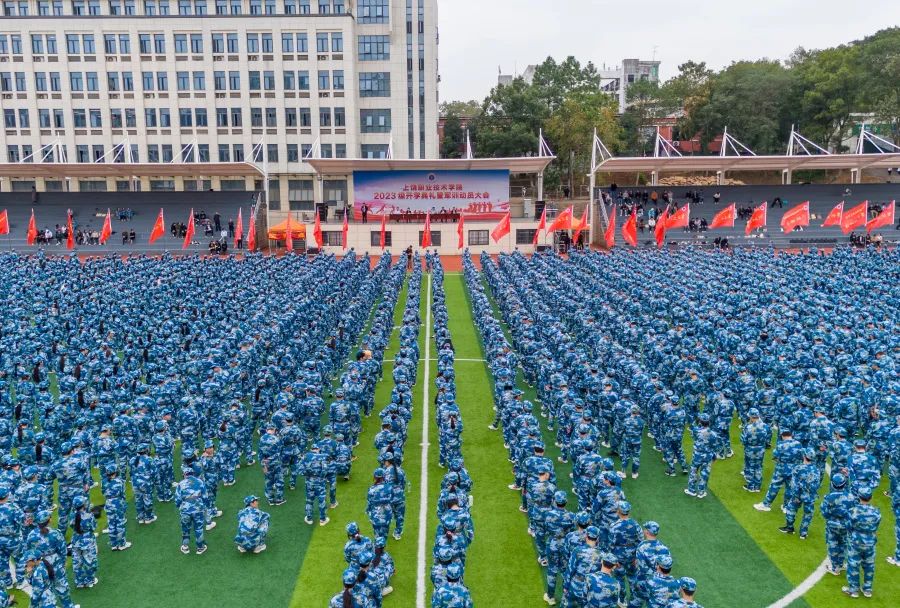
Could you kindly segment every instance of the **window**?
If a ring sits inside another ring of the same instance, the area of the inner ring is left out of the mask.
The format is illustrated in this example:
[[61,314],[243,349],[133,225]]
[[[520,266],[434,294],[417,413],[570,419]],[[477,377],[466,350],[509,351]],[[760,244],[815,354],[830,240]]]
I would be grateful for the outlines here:
[[154,52],[158,54],[165,54],[165,36],[162,34],[154,34]]
[[11,109],[4,109],[4,127],[7,129],[16,129],[16,117],[15,110]]
[[334,127],[346,127],[346,122],[345,107],[335,107],[334,110]]
[[344,74],[343,70],[334,70],[332,74],[332,82],[334,90],[344,90]]
[[293,15],[297,14],[297,5],[296,0],[283,0],[283,8],[284,14],[289,15]]
[[386,60],[390,60],[390,40],[389,36],[378,36],[372,35],[370,36],[358,36],[358,57],[360,61]]
[[328,43],[328,33],[317,33],[317,53],[328,53],[329,46]]
[[310,0],[299,0],[298,6],[299,10],[299,14],[306,15],[311,14]]
[[283,72],[283,86],[284,90],[289,91],[294,90],[296,82],[295,72],[291,71]]
[[[370,231],[370,245],[373,247],[381,247],[381,230],[377,231]],[[392,231],[386,230],[384,234],[384,247],[392,247]]]
[[151,53],[151,38],[150,34],[139,34],[139,52],[145,54]]
[[248,33],[246,37],[247,43],[247,53],[253,54],[259,52],[259,35],[255,33]]
[[174,39],[174,47],[175,53],[187,53],[187,34],[175,34]]
[[15,72],[15,85],[16,91],[23,92],[27,90],[26,81],[26,76],[25,72]]
[[44,52],[44,39],[42,35],[36,35],[32,34],[31,37],[32,49],[32,53],[36,55],[42,55]]
[[198,127],[208,127],[208,116],[206,108],[196,108],[195,111],[195,125]]
[[13,91],[12,74],[9,72],[0,72],[0,91]]
[[241,0],[230,0],[230,15],[238,15],[242,14],[242,5]]
[[323,185],[323,192],[325,201],[330,203],[333,202],[344,202],[347,198],[347,180],[324,180]]
[[314,191],[313,180],[288,180],[288,194],[289,208],[296,211],[307,210],[313,210],[314,206]]
[[250,15],[259,15],[263,14],[262,5],[262,0],[250,0],[249,5],[250,3]]
[[193,114],[190,108],[183,108],[179,110],[179,127],[189,127],[193,126]]
[[308,91],[310,88],[309,71],[303,70],[298,72],[298,89],[302,91]]
[[263,53],[274,53],[274,47],[272,35],[271,33],[263,33],[261,36],[261,48]]
[[159,91],[168,91],[168,81],[166,72],[157,72],[157,87]]
[[95,50],[94,37],[92,34],[86,34],[82,36],[82,43],[83,49],[85,54],[91,55],[95,54]]
[[119,82],[120,84],[119,76],[119,72],[107,72],[107,88],[109,92],[119,91],[120,89]]
[[87,145],[76,145],[76,156],[77,162],[81,163],[85,163],[90,162],[90,158],[89,149]]
[[[441,247],[441,231],[430,231],[432,247]],[[424,235],[424,231],[419,231],[418,234],[419,243],[421,243]]]
[[215,15],[224,15],[228,14],[228,4],[227,0],[215,0]]
[[178,0],[178,15],[192,15],[192,6],[190,0]]
[[154,82],[153,72],[142,72],[142,87],[144,91],[153,91],[155,86],[155,80]]
[[115,34],[104,34],[104,52],[109,55],[116,54],[117,50],[117,40]]
[[267,149],[266,153],[268,162],[278,162],[278,144],[267,144]]
[[220,54],[225,52],[225,42],[224,35],[220,33],[213,33],[211,37],[212,41],[212,52],[215,54]]
[[67,53],[71,55],[80,54],[80,39],[78,35],[72,34],[67,34],[66,37]]
[[338,230],[338,231],[322,231],[323,238],[323,242],[324,246],[341,247],[343,244],[343,232]]
[[218,91],[222,91],[226,90],[226,79],[224,71],[214,71],[214,90]]
[[89,109],[89,116],[90,124],[91,128],[102,128],[102,122],[101,111],[98,109]]
[[51,128],[51,124],[50,111],[47,109],[38,109],[39,117],[39,128],[43,129],[47,129]]
[[383,23],[388,23],[389,19],[389,0],[358,0],[357,7],[357,21],[362,24]]
[[176,72],[177,89],[180,91],[186,91],[190,90],[190,77],[188,72]]
[[296,34],[296,49],[297,53],[308,53],[308,37],[305,32]]
[[266,127],[277,127],[277,108],[266,108],[265,119]]
[[160,127],[165,128],[171,128],[171,117],[169,108],[159,108],[159,121]]
[[100,0],[88,0],[88,11],[89,15],[95,16],[101,14],[100,4]]
[[157,121],[157,113],[155,108],[145,108],[145,126],[148,128],[156,128],[158,124]]
[[318,71],[318,88],[320,91],[329,90],[330,88],[330,75],[329,71],[325,70]]
[[346,144],[340,143],[335,144],[335,158],[342,159],[347,158]]
[[309,108],[299,108],[300,126],[303,127],[311,127],[311,112]]
[[16,163],[20,162],[19,149],[17,145],[7,145],[7,158],[8,162],[12,163]]
[[133,77],[131,72],[122,72],[122,91],[134,91]]
[[97,91],[99,90],[97,74],[96,72],[85,72],[85,78],[88,91]]
[[332,52],[337,53],[343,53],[343,40],[342,33],[331,33],[331,48]]
[[517,229],[515,238],[516,240],[516,245],[532,245],[534,241],[534,237],[537,229]]
[[291,33],[282,33],[282,53],[293,53],[294,47],[294,35]]
[[205,90],[205,73],[201,71],[194,71],[193,74],[193,89],[196,91],[201,91]]
[[300,162],[299,156],[298,145],[289,143],[287,146],[287,162]]
[[243,144],[233,144],[232,148],[233,162],[244,162],[244,148]]
[[229,144],[218,144],[218,158],[219,162],[230,162],[230,149]]
[[42,72],[35,72],[35,90],[39,92],[47,91],[47,86],[46,73]]
[[275,90],[275,80],[274,71],[263,71],[263,86],[264,90]]
[[70,91],[83,91],[83,76],[81,72],[70,72]]
[[174,153],[173,148],[171,144],[164,144],[161,146],[162,154],[162,162],[171,162],[174,158]]
[[251,118],[251,127],[262,127],[263,115],[261,108],[250,108]]
[[390,97],[390,72],[359,72],[359,97]]
[[325,15],[331,13],[331,9],[330,0],[319,0],[319,14]]
[[252,91],[256,90],[257,91],[261,89],[260,71],[249,71],[249,89]]
[[360,127],[362,133],[387,133],[391,131],[391,109],[362,109],[360,112]]
[[383,159],[387,158],[389,146],[388,144],[361,144],[361,158],[376,159]]
[[242,110],[239,106],[238,108],[232,108],[230,116],[231,116],[231,127],[242,127]]
[[468,246],[489,246],[489,230],[468,230]]
[[49,75],[51,91],[57,92],[61,92],[61,80],[59,72],[50,72]]
[[62,109],[54,109],[53,114],[54,128],[61,129],[65,127],[64,115]]
[[319,127],[331,127],[331,120],[332,116],[330,108],[320,108],[320,116]]
[[203,45],[202,34],[190,34],[191,53],[199,54],[203,53]]
[[240,71],[229,71],[229,86],[230,90],[235,91],[240,90]]
[[227,108],[216,108],[216,127],[228,127],[228,112]]
[[230,33],[226,35],[227,53],[238,53],[239,51],[238,35],[235,33]]
[[112,128],[117,129],[121,129],[123,125],[122,114],[122,109],[110,109],[110,123]]
[[119,51],[121,55],[130,54],[130,38],[129,34],[119,34]]
[[[173,180],[155,179],[157,180],[150,180],[150,191],[175,191],[175,181]],[[165,160],[164,158],[163,162],[171,162],[171,160]]]
[[57,43],[56,36],[47,34],[45,38],[46,46],[47,53],[51,55],[56,55],[58,51],[57,50]]

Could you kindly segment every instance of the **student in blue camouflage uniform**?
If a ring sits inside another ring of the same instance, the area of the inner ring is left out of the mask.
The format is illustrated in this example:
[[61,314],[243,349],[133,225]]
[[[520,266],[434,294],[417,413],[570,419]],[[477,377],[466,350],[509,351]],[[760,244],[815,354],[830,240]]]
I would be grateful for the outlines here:
[[792,480],[795,469],[801,463],[803,449],[801,444],[793,436],[791,429],[784,428],[780,430],[781,439],[776,446],[773,455],[776,464],[772,479],[763,501],[754,505],[754,508],[760,511],[770,511],[773,503],[782,487],[784,488],[784,504],[788,504],[792,498]]
[[680,587],[679,580],[672,577],[671,572],[673,565],[673,560],[670,554],[663,554],[657,558],[655,575],[649,579],[646,585],[649,608],[666,608],[672,600],[676,598]]
[[670,601],[666,608],[704,608],[693,599],[696,592],[697,584],[693,578],[687,577],[683,577],[679,579],[680,589],[680,596],[674,600]]
[[391,486],[385,482],[385,471],[380,467],[375,469],[373,475],[374,481],[367,494],[366,512],[372,524],[376,538],[387,538],[390,524],[393,518],[392,506],[393,502],[393,492]]
[[305,454],[300,465],[301,471],[305,478],[306,499],[305,504],[305,516],[304,521],[309,525],[313,525],[316,508],[318,506],[318,522],[320,526],[324,526],[330,521],[327,515],[327,506],[326,501],[327,497],[329,476],[333,470],[333,463],[329,462],[328,456],[321,452],[319,443],[313,443],[310,451]]
[[628,473],[630,466],[632,479],[637,479],[639,474],[642,444],[642,435],[644,427],[644,420],[640,414],[640,408],[636,405],[631,407],[630,414],[622,424],[622,428],[623,434],[621,444],[622,448],[621,457],[621,466],[620,477],[624,478]]
[[803,452],[803,462],[795,468],[791,480],[791,501],[785,501],[785,526],[779,529],[782,533],[793,534],[795,530],[794,525],[798,511],[803,508],[803,515],[799,530],[800,539],[806,539],[811,521],[815,511],[815,502],[821,482],[821,472],[815,463],[816,453],[813,448],[806,448]]
[[618,502],[617,507],[618,520],[610,527],[609,538],[609,549],[619,566],[615,569],[614,574],[619,583],[619,602],[622,604],[626,603],[626,596],[625,583],[627,579],[631,597],[634,598],[637,570],[636,551],[644,537],[640,524],[630,517],[631,509],[631,503],[623,500]]
[[617,559],[613,553],[604,553],[601,557],[599,571],[589,575],[587,579],[587,594],[583,607],[588,608],[614,608],[621,605],[620,598],[623,592],[620,579],[614,574],[617,564]]
[[563,575],[566,567],[565,538],[576,528],[576,520],[575,515],[566,509],[567,497],[565,491],[556,491],[553,502],[553,508],[548,510],[544,517],[543,526],[547,539],[546,560],[546,592],[544,596],[544,601],[551,605],[556,604],[556,587],[558,578]]
[[585,532],[585,543],[574,550],[569,558],[564,579],[563,608],[579,608],[584,606],[588,595],[588,577],[600,569],[601,551],[598,545],[600,530],[595,526],[589,526]]
[[742,489],[752,493],[759,493],[761,489],[764,455],[771,442],[772,431],[768,424],[761,419],[759,410],[751,407],[748,411],[748,422],[741,431],[741,439],[744,449],[744,464],[742,474],[746,482]]
[[72,558],[75,586],[79,588],[92,588],[98,581],[97,575],[98,565],[98,551],[95,533],[97,526],[96,518],[90,509],[90,503],[86,497],[78,496],[73,504],[75,508],[73,523],[73,534],[71,540]]
[[221,468],[221,462],[219,456],[215,451],[215,445],[212,439],[207,439],[204,444],[204,451],[199,460],[199,464],[201,473],[201,477],[206,487],[206,505],[207,519],[206,530],[214,529],[216,524],[214,518],[220,517],[223,513],[217,506],[218,485],[220,480]]
[[[50,577],[50,586],[52,592],[63,608],[75,608],[75,604],[71,600],[68,580],[66,575],[67,545],[65,537],[59,529],[53,529],[49,527],[51,516],[50,511],[40,511],[35,516],[36,529],[32,530],[25,541],[26,551],[37,551],[54,575]],[[73,498],[73,508],[75,503]]]
[[860,586],[860,570],[862,574],[862,592],[865,597],[872,597],[873,584],[875,571],[875,548],[877,541],[877,531],[881,521],[881,514],[879,508],[871,504],[872,492],[870,488],[862,487],[856,491],[859,502],[850,510],[847,579],[847,585],[842,587],[842,591],[851,597],[858,597]]
[[654,521],[647,521],[642,526],[644,539],[638,546],[635,554],[636,570],[631,591],[631,597],[628,603],[629,608],[642,608],[649,600],[649,588],[650,580],[656,575],[659,559],[664,556],[672,557],[669,550],[657,537],[660,530],[659,524]]
[[149,445],[141,443],[137,449],[137,453],[131,461],[131,478],[137,514],[137,520],[139,524],[149,524],[156,521],[157,517],[154,512],[153,498],[154,488],[156,484],[156,473],[153,460],[149,454]]
[[196,475],[196,471],[192,467],[188,466],[182,468],[183,479],[178,483],[175,493],[175,502],[180,514],[181,532],[182,537],[181,552],[185,554],[190,553],[190,542],[192,535],[195,542],[196,554],[200,555],[207,550],[204,534],[207,522],[207,510],[208,500],[206,494],[206,484]]
[[238,512],[238,522],[237,533],[234,540],[237,546],[238,551],[242,553],[249,551],[253,553],[260,553],[266,549],[266,539],[269,528],[270,515],[259,509],[258,497],[251,495],[244,499],[245,508]]
[[845,474],[834,472],[831,478],[831,491],[822,499],[821,510],[825,523],[825,536],[827,552],[829,561],[828,570],[831,574],[838,576],[842,570],[846,569],[846,563],[851,509],[855,506],[856,501],[846,488],[847,480]]
[[471,608],[474,606],[468,589],[461,583],[462,569],[458,564],[451,564],[447,569],[447,583],[436,589],[432,597],[431,608]]
[[174,442],[167,423],[163,420],[158,420],[154,426],[154,433],[152,440],[155,455],[153,462],[155,472],[154,487],[157,499],[163,502],[171,502],[174,498],[174,487],[175,483],[174,470]]
[[697,416],[697,425],[692,428],[693,450],[688,487],[683,491],[688,495],[701,499],[706,497],[706,492],[712,464],[719,450],[720,437],[710,427],[710,415],[704,412]]
[[268,423],[258,445],[259,456],[265,479],[265,495],[269,505],[278,506],[284,504],[284,485],[282,444],[277,432],[276,424]]
[[0,564],[8,566],[0,569],[0,588],[7,588],[12,587],[13,581],[8,564],[15,555],[18,563],[23,547],[23,529],[25,521],[25,514],[11,498],[9,488],[5,486],[0,486]]
[[125,483],[119,476],[119,467],[114,463],[108,466],[106,470],[106,478],[103,484],[103,492],[107,517],[108,536],[111,550],[116,551],[126,550],[132,546],[126,539],[126,514],[127,508]]
[[52,587],[53,583],[50,573],[51,566],[43,559],[40,551],[31,549],[25,552],[22,559],[26,562],[25,572],[27,581],[31,588],[30,607],[35,608],[57,608],[58,604]]

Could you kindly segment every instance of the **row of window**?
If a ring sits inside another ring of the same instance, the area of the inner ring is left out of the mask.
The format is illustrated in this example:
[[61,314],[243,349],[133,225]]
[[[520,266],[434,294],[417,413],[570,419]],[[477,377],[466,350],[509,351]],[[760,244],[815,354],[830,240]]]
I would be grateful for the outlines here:
[[[177,159],[186,162],[212,162],[209,144],[192,143],[185,143],[180,147],[169,144],[150,144],[146,146],[146,163],[168,163]],[[104,162],[115,163],[142,163],[137,144],[131,144],[127,150],[124,146],[117,146],[111,149],[101,145],[80,145],[75,145],[75,157],[70,159],[66,152],[65,161],[83,163]],[[217,162],[262,162],[264,158],[269,162],[280,162],[280,144],[266,144],[264,149],[259,146],[251,146],[248,150],[243,143],[222,143],[217,146]],[[31,144],[19,145],[7,145],[6,150],[7,161],[11,163],[24,162],[62,162],[58,147],[52,146],[35,149]],[[311,155],[312,144],[288,143],[285,148],[285,161],[296,164]],[[347,158],[347,148],[345,143],[321,143],[320,148],[322,158]],[[387,153],[387,145],[362,144],[360,151],[363,158],[384,158]]]
[[[468,246],[490,246],[490,230],[467,230]],[[536,229],[517,229],[515,235],[516,245],[532,245]],[[326,246],[342,246],[342,231],[323,231],[323,241]],[[381,247],[381,231],[370,231],[370,246]],[[432,246],[439,248],[442,244],[441,231],[430,231]],[[385,231],[384,236],[385,246],[389,248],[392,244],[392,231]],[[420,243],[425,231],[419,231],[418,237]]]
[[[144,113],[144,127],[149,128],[171,128],[173,124],[172,115],[177,115],[177,126],[185,128],[197,127],[204,128],[211,126],[207,108],[181,108],[174,112],[169,108],[145,108]],[[365,110],[360,110],[360,129],[362,133],[388,133],[391,128],[391,114],[389,109]],[[230,108],[216,108],[214,120],[217,128],[240,128],[244,126],[244,113],[242,107]],[[74,109],[72,127],[77,128],[103,128],[103,112],[99,109]],[[252,107],[249,113],[249,127],[279,127],[277,107],[260,108]],[[331,128],[346,128],[346,111],[344,107],[324,108],[318,110],[318,127]],[[312,128],[313,125],[311,108],[284,108],[284,127]],[[109,125],[113,128],[137,128],[137,114],[134,108],[110,108],[109,113]],[[30,111],[25,108],[3,110],[4,129],[31,129]],[[66,127],[63,109],[38,109],[38,127],[42,129],[62,129]]]
[[[390,97],[390,72],[375,73],[361,72],[359,76],[359,93],[361,97]],[[102,73],[92,72],[71,71],[69,75],[69,92],[96,92],[101,90]],[[179,71],[175,74],[174,91],[207,91],[207,73],[203,71]],[[274,91],[277,87],[277,79],[274,71],[262,71],[250,70],[247,74],[247,86],[250,91]],[[318,70],[317,75],[317,91],[343,91],[345,87],[344,70]],[[213,71],[212,91],[241,91],[241,73],[237,71],[223,71]],[[311,91],[310,71],[306,70],[283,72],[281,78],[284,91]],[[169,73],[164,71],[157,72],[145,71],[140,74],[142,91],[170,91]],[[62,92],[63,86],[60,72],[34,72],[34,89],[38,92]],[[106,88],[108,92],[135,91],[133,72],[121,72],[106,72]],[[28,92],[26,72],[0,72],[0,92]]]
[[[278,14],[297,15],[312,15],[312,8],[317,6],[319,15],[346,14],[347,4],[342,0],[228,0],[37,0],[36,9],[37,16],[61,16],[66,14],[94,16],[105,15],[121,16],[142,15],[181,15],[185,16],[214,14],[219,15],[274,15]],[[360,15],[366,14],[364,23],[386,23],[388,14],[388,0],[359,0]],[[2,0],[2,16],[34,16],[29,0]]]

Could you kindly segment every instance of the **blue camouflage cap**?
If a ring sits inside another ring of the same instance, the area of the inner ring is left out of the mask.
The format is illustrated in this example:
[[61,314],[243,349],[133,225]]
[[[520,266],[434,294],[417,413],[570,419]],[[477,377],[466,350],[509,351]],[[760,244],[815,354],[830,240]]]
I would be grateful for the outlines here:
[[682,577],[679,582],[680,582],[681,589],[688,593],[692,594],[696,591],[697,583],[693,578],[689,577]]
[[600,529],[592,525],[587,528],[586,533],[587,538],[593,540],[598,540],[600,533]]
[[621,513],[626,515],[631,513],[631,503],[625,500],[617,502],[617,510]]
[[462,578],[463,572],[461,565],[455,562],[450,564],[447,568],[446,573],[447,579],[450,581],[457,581]]
[[565,505],[567,502],[567,496],[565,491],[559,490],[554,493],[554,502],[558,505]]
[[348,536],[356,536],[359,532],[359,527],[357,523],[352,521],[348,523],[345,529]]
[[342,577],[343,584],[346,586],[351,586],[356,583],[357,577],[355,570],[352,568],[348,568],[344,570]]
[[669,554],[662,554],[657,557],[656,562],[657,566],[665,570],[670,570],[673,565],[673,557]]
[[651,520],[644,523],[642,527],[650,534],[655,536],[659,534],[660,529],[660,525],[656,522]]
[[254,502],[259,500],[257,496],[253,495],[248,495],[250,496],[245,497],[244,502],[245,506],[249,506]]

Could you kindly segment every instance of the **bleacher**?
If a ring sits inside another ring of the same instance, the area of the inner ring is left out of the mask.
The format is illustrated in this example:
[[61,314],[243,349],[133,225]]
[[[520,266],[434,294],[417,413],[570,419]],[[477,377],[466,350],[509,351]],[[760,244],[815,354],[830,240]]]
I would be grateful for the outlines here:
[[[663,191],[672,191],[679,207],[687,202],[685,196],[688,191],[700,192],[704,200],[701,204],[691,204],[691,218],[705,218],[709,223],[717,212],[736,201],[738,208],[759,206],[764,200],[769,202],[767,229],[745,236],[746,219],[737,218],[734,229],[719,229],[696,233],[673,228],[667,234],[667,242],[677,244],[691,243],[711,246],[717,237],[726,237],[732,247],[752,246],[799,247],[829,247],[849,243],[849,236],[843,234],[837,227],[822,228],[821,224],[835,205],[843,200],[847,209],[867,199],[872,204],[884,205],[892,200],[900,200],[900,184],[841,184],[835,185],[794,185],[695,187],[641,187],[634,190],[651,192],[655,189],[661,197]],[[803,230],[785,234],[780,229],[781,218],[788,209],[806,200],[810,200],[811,225]],[[880,231],[887,243],[900,242],[900,232],[891,227]],[[639,245],[655,245],[653,231],[638,232]],[[777,196],[783,200],[783,208],[771,207],[771,203]],[[719,205],[713,203],[713,196],[717,191],[722,195]],[[627,217],[617,216],[617,228],[621,227]],[[620,186],[617,191],[632,190],[627,186]]]
[[[7,209],[11,234],[0,236],[0,250],[36,251],[38,246],[28,246],[26,242],[29,218],[33,207],[38,230],[47,229],[54,231],[57,224],[65,226],[67,209],[72,209],[75,232],[81,229],[99,232],[102,228],[107,210],[111,209],[113,234],[105,245],[76,245],[75,252],[85,254],[182,252],[183,237],[172,237],[170,229],[172,222],[187,224],[191,208],[198,214],[202,212],[211,220],[218,211],[222,229],[227,230],[229,220],[237,218],[238,209],[242,210],[245,235],[255,193],[244,191],[203,192],[109,192],[87,193],[38,193],[38,202],[32,202],[32,192],[0,193],[0,210]],[[206,252],[213,237],[205,235],[203,227],[195,222],[195,243],[186,252]],[[147,241],[161,207],[164,211],[166,234],[151,245]],[[62,254],[67,253],[65,240],[57,246],[55,239],[48,245],[40,245],[47,253]],[[124,230],[136,232],[134,243],[122,243],[122,234]],[[132,210],[132,219],[121,221],[117,212],[119,208]],[[232,252],[233,240],[228,238],[228,248]]]

